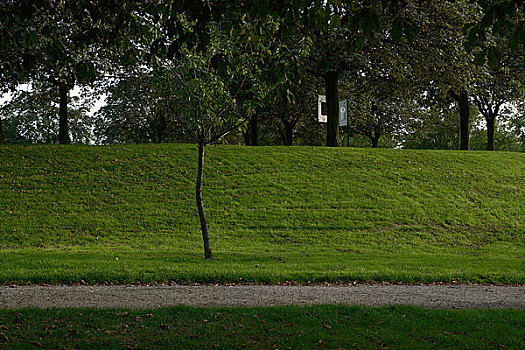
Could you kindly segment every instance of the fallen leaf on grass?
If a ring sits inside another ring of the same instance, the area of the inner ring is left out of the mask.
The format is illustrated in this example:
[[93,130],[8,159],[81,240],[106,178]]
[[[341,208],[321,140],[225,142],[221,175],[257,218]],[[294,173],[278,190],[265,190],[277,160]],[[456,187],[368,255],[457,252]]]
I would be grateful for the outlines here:
[[44,348],[44,346],[38,342],[34,341],[29,341],[28,343],[32,345],[36,346],[40,348]]

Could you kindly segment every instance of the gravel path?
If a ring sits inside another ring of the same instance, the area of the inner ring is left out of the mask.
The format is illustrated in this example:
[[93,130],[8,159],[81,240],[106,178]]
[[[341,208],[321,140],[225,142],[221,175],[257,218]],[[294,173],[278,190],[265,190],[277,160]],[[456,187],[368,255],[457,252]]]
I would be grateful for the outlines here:
[[34,285],[13,287],[0,285],[0,308],[39,307],[43,308],[58,307],[134,308],[154,308],[181,305],[214,307],[235,306],[261,306],[327,304],[345,304],[379,306],[397,304],[402,304],[438,308],[508,308],[525,309],[525,286],[478,286],[456,285],[349,285],[321,286],[164,286],[43,286]]

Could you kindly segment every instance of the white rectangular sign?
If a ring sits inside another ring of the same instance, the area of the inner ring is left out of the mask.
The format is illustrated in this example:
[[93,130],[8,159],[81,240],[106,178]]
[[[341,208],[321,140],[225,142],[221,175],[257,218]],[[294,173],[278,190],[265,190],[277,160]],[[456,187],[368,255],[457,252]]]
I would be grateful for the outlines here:
[[327,121],[327,114],[322,114],[322,104],[325,103],[326,103],[326,96],[324,95],[318,95],[318,122],[322,123],[326,123]]

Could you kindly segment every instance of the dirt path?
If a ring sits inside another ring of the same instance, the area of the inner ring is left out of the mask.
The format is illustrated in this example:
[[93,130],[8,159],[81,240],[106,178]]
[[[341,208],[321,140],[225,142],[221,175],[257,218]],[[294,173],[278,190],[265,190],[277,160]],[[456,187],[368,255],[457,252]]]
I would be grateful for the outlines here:
[[43,308],[58,307],[134,308],[154,308],[181,305],[214,307],[225,306],[261,306],[327,304],[346,304],[378,306],[396,304],[405,304],[437,308],[508,308],[525,309],[525,287],[507,286],[426,285],[384,285],[288,286],[136,286],[34,286],[0,286],[0,308],[39,307]]

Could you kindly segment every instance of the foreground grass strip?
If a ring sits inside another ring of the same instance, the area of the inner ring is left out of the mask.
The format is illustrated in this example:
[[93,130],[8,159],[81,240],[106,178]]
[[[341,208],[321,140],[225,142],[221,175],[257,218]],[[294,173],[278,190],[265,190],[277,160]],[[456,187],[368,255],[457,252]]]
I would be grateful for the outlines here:
[[197,154],[194,145],[167,145],[98,146],[0,146],[0,283],[153,282],[240,282],[276,283],[291,280],[303,282],[344,281],[467,282],[525,284],[525,222],[525,154],[498,152],[471,152],[312,148],[210,146],[207,159],[204,192],[215,256],[212,262],[203,261],[201,236],[193,196]]
[[335,306],[326,306],[306,307],[248,308],[213,308],[209,309],[182,307],[140,311],[96,309],[24,309],[16,311],[0,310],[0,346],[7,348],[29,347],[33,345],[49,348],[137,348],[146,346],[157,348],[281,348],[349,348],[353,347],[366,348],[388,347],[417,348],[493,348],[497,347],[524,348],[525,311],[513,310],[448,310],[426,309],[402,306],[378,308]]

